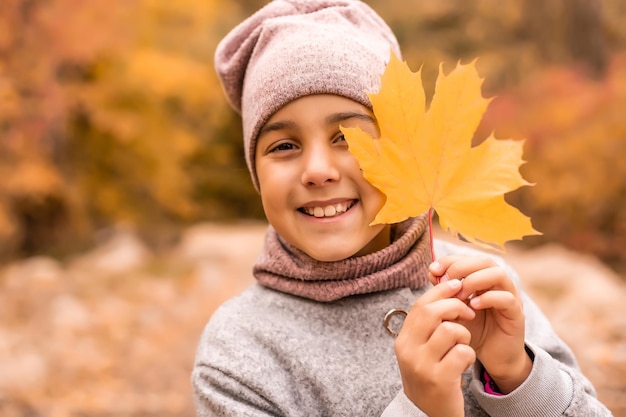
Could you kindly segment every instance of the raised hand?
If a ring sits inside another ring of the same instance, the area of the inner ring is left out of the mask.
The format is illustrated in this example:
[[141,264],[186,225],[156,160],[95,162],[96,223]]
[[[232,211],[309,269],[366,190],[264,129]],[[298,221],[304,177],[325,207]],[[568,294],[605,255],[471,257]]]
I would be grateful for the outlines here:
[[430,417],[444,416],[455,417],[464,415],[464,401],[461,385],[462,373],[476,360],[474,351],[470,346],[471,332],[457,321],[470,321],[476,316],[475,312],[456,296],[463,288],[460,280],[450,280],[432,288],[420,297],[411,308],[395,343],[395,349],[405,393],[409,399]]
[[524,347],[524,314],[519,292],[513,281],[493,259],[487,256],[464,256],[454,255],[440,258],[430,266],[430,279],[434,282],[452,280],[462,280],[462,288],[454,297],[466,303],[477,314],[470,320],[459,321],[472,333],[470,345],[483,365],[502,393],[509,393],[519,386],[528,376],[532,367],[532,362]]

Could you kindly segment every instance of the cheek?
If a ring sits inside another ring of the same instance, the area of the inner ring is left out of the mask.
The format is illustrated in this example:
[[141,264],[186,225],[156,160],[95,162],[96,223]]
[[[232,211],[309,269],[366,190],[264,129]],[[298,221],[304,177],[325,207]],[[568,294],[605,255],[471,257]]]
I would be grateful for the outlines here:
[[363,177],[360,182],[359,186],[362,191],[361,193],[363,200],[365,206],[368,211],[374,211],[375,215],[383,206],[386,200],[386,195],[373,186]]
[[285,211],[289,209],[290,194],[288,188],[283,181],[276,181],[276,178],[265,176],[259,176],[259,188],[262,206],[268,220],[272,222],[280,221],[284,217]]
[[265,213],[268,218],[271,218],[278,209],[279,202],[281,201],[275,187],[267,186],[267,184],[265,188],[262,185],[260,188],[261,200]]
[[259,192],[264,203],[266,199],[270,199],[270,195],[274,194],[279,184],[277,184],[277,176],[275,170],[271,170],[271,166],[267,166],[262,164],[257,164],[256,174],[259,187]]
[[356,183],[359,189],[364,209],[365,209],[371,219],[371,221],[383,206],[386,200],[386,196],[380,191],[369,183],[364,177],[357,159],[351,153],[350,156],[346,161],[346,165],[344,165]]
[[373,213],[372,220],[385,204],[386,200],[386,196],[382,192],[370,185],[371,189],[370,193],[368,195],[368,199],[371,201],[369,205],[371,210]]

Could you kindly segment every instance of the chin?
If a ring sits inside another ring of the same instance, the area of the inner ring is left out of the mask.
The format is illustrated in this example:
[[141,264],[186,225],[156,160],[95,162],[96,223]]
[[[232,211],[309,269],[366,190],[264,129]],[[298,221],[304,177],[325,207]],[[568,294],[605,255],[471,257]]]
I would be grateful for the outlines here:
[[329,253],[327,250],[317,251],[309,250],[304,252],[312,258],[317,260],[321,262],[334,262],[343,260],[351,257],[355,255],[358,251],[352,252],[344,252],[338,253],[337,251],[333,251]]

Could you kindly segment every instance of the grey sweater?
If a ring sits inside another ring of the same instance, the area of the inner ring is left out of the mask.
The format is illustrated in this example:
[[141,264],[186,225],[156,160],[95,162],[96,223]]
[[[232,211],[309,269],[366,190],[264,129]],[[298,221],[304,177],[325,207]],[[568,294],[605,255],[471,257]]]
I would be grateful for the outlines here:
[[[294,417],[333,416],[426,416],[404,395],[393,346],[394,340],[383,328],[383,317],[392,308],[408,309],[426,289],[399,289],[348,297],[333,302],[323,303],[283,293],[256,284],[223,305],[214,313],[204,331],[199,344],[192,379],[198,416],[290,416]],[[528,379],[512,393],[497,397],[486,393],[478,375],[479,364],[464,374],[465,416],[611,416],[610,412],[596,399],[593,387],[580,372],[569,348],[557,337],[546,318],[529,298],[523,294],[526,319],[527,345],[534,355],[533,369]],[[448,243],[437,242],[437,254],[442,255],[469,250]]]

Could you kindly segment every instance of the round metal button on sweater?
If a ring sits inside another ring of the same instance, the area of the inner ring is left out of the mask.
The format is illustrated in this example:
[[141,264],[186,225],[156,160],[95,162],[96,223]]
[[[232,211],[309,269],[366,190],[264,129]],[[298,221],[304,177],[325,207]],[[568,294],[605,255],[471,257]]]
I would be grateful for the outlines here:
[[397,337],[402,327],[402,325],[408,313],[403,309],[392,309],[385,315],[383,324],[385,329],[392,337]]

